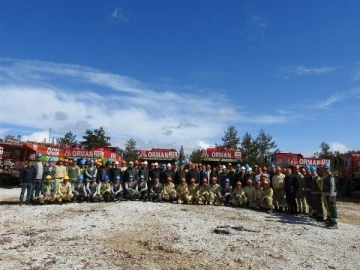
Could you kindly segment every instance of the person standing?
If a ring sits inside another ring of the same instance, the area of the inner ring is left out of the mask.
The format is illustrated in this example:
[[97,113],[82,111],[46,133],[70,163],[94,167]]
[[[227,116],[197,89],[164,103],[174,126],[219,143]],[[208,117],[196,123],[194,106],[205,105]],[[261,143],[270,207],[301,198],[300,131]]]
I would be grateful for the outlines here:
[[296,175],[292,175],[291,169],[289,167],[286,172],[286,175],[284,181],[284,185],[286,196],[287,201],[290,212],[292,214],[296,216],[298,215],[298,211],[296,197],[299,186],[298,179]]
[[20,181],[21,188],[20,201],[20,205],[24,204],[23,203],[24,196],[26,190],[26,203],[27,205],[31,205],[31,194],[32,196],[36,175],[36,169],[31,165],[33,165],[31,160],[29,160],[24,168],[21,169],[19,177]]
[[336,229],[338,228],[337,223],[337,215],[336,196],[337,192],[336,191],[335,179],[333,175],[330,170],[330,164],[326,163],[323,167],[324,171],[324,174],[322,178],[322,191],[323,197],[326,203],[325,204],[327,212],[330,214],[330,219],[327,223],[326,227],[330,229]]
[[41,160],[42,158],[42,154],[40,153],[36,153],[36,160],[33,164],[33,166],[35,169],[36,170],[35,185],[33,188],[33,193],[35,194],[31,194],[31,199],[35,199],[34,200],[38,199],[39,196],[42,190],[43,180],[44,172],[44,168],[43,164]]

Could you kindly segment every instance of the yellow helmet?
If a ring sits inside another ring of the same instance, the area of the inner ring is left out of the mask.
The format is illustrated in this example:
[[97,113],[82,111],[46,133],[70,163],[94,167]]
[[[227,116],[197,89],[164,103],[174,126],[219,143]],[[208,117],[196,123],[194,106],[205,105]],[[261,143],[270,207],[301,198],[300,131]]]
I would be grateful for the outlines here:
[[64,175],[64,180],[69,180],[69,176],[67,174],[65,177]]
[[46,178],[46,180],[51,180],[52,179],[51,175],[47,175]]

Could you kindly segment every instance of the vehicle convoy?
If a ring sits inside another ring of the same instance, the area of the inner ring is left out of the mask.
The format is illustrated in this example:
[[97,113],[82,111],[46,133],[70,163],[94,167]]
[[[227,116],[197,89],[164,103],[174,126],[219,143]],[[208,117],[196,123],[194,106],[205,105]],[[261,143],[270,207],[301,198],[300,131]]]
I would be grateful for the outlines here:
[[326,159],[310,157],[303,157],[303,155],[294,153],[276,153],[270,156],[270,162],[275,165],[283,167],[299,166],[304,167],[305,165],[314,166],[322,166],[327,163],[331,163],[331,159]]
[[31,159],[35,159],[35,153],[42,153],[42,162],[47,162],[51,156],[56,162],[61,158],[74,158],[97,159],[103,159],[105,160],[110,159],[121,162],[123,155],[123,150],[117,147],[94,147],[90,149],[83,149],[78,146],[63,146],[51,144],[33,142],[25,141],[27,142],[17,141],[1,141],[0,146],[3,152],[2,156],[0,176],[1,177],[0,184],[8,184],[12,183],[16,184],[18,182],[19,172],[23,165],[24,161]]
[[360,191],[360,153],[351,153],[345,154],[340,156],[340,162],[338,178],[337,187],[338,185],[338,191],[344,196],[350,196],[357,191]]

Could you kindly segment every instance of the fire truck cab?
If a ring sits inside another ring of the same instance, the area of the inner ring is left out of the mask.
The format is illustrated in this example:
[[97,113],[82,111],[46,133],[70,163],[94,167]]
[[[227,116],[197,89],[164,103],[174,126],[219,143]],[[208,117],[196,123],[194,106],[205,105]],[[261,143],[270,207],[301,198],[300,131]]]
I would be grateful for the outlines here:
[[340,165],[338,179],[338,189],[343,196],[351,196],[353,192],[360,191],[360,153],[355,154],[354,152],[349,154],[345,154],[340,157]]

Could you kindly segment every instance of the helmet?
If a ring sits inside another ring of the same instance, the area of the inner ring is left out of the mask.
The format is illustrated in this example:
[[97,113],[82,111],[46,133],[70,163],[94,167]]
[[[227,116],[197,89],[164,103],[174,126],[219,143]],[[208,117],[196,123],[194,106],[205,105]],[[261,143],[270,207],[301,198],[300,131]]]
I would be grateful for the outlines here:
[[54,158],[51,157],[51,159],[50,157],[48,161],[51,162],[55,162]]
[[42,158],[42,153],[36,153],[35,157],[38,158]]
[[243,184],[239,181],[237,181],[236,184],[237,186],[241,186]]
[[111,163],[112,161],[112,159],[110,158],[108,158],[107,162]]
[[236,165],[237,168],[241,168],[241,165],[239,164]]
[[137,159],[136,161],[135,159],[134,164],[138,165],[139,163]]
[[181,162],[182,165],[185,165],[186,163],[185,159],[184,161],[183,159]]
[[304,168],[306,169],[304,170],[310,170],[310,167],[307,163]]
[[86,161],[82,159],[81,161],[80,159],[80,165],[85,165],[86,163]]
[[115,179],[116,180],[120,180],[120,176],[118,174]]
[[194,183],[195,181],[194,177],[193,179],[192,177],[190,180],[191,183]]
[[281,170],[280,166],[277,166],[276,169],[276,171],[281,171]]
[[263,185],[269,185],[269,181],[265,180],[264,182],[263,180]]
[[[186,182],[186,180],[183,176],[183,178],[181,178],[181,182]],[[192,179],[193,179],[193,178],[192,177]]]
[[246,164],[245,167],[246,169],[250,168],[249,164]]
[[69,180],[69,176],[67,174],[65,177],[64,175],[64,180]]
[[91,159],[90,162],[90,164],[94,164],[95,163],[93,159]]
[[129,165],[133,165],[134,163],[135,162],[131,161],[130,160]]
[[246,169],[243,165],[241,168],[241,170],[245,170]]
[[178,165],[178,162],[175,161],[174,164],[177,165]]
[[126,164],[126,161],[124,160],[121,161],[122,164]]
[[97,175],[94,175],[91,177],[96,179],[97,177]]
[[83,180],[83,175],[79,175],[77,178],[77,180]]
[[70,161],[68,159],[64,159],[64,163],[68,163]]
[[46,178],[46,180],[51,180],[52,179],[51,175],[47,175]]
[[169,176],[167,179],[167,182],[171,182],[172,180],[171,176],[170,178]]
[[171,164],[169,163],[165,166],[170,167],[171,167]]
[[71,159],[74,161],[72,162],[77,162],[79,160],[76,158]]
[[158,166],[159,165],[158,162],[154,162],[156,163],[153,165]]
[[143,164],[145,165],[148,165],[148,162],[146,161],[145,160]]
[[224,165],[222,165],[222,169],[226,169],[226,166]]
[[225,180],[225,183],[230,183],[230,181],[227,177]]
[[253,167],[256,168],[260,167],[259,166],[255,164]]
[[267,168],[265,167],[262,168],[263,171],[267,171]]
[[274,168],[272,169],[276,168],[276,165],[275,164],[271,164],[271,168]]
[[207,183],[208,180],[205,178],[201,181],[204,183]]
[[230,162],[226,165],[231,166],[232,166],[232,162],[231,164]]
[[252,179],[249,178],[247,181],[247,184],[252,184],[253,183]]
[[145,179],[144,175],[140,175],[140,179]]
[[325,163],[323,167],[325,169],[330,169],[330,164],[329,163]]
[[117,161],[116,160],[115,165],[119,165],[119,162]]
[[131,179],[129,178],[133,179],[133,175],[129,175],[128,178]]
[[316,172],[317,170],[318,169],[314,166],[310,167],[310,169],[311,172]]
[[107,175],[104,176],[104,181],[108,181],[109,180],[109,176]]

